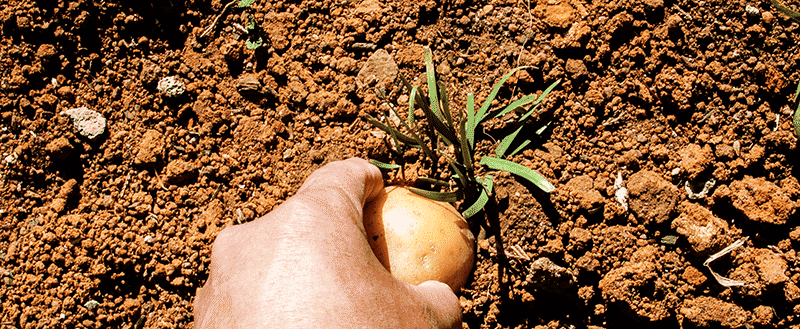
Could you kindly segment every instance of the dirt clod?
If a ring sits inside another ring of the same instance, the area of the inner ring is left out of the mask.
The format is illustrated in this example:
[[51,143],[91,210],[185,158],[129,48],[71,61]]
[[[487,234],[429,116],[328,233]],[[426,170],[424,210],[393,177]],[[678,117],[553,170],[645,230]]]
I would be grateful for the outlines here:
[[747,218],[753,221],[770,224],[781,225],[785,224],[788,219],[796,210],[796,205],[779,186],[762,178],[758,178],[747,176],[745,178],[735,181],[730,184],[729,188],[719,192],[721,197],[729,197],[732,205]]
[[705,256],[718,251],[734,241],[729,234],[729,227],[728,223],[714,215],[710,210],[698,204],[688,201],[684,201],[681,205],[682,210],[680,215],[672,222],[672,227],[689,242],[694,252],[701,256]]
[[680,309],[680,313],[683,317],[683,322],[688,322],[699,327],[709,327],[715,325],[728,328],[737,328],[742,326],[748,321],[750,314],[740,306],[720,300],[716,298],[707,296],[700,296],[696,298],[687,300],[686,299]]
[[655,172],[644,170],[636,173],[631,176],[627,184],[627,188],[629,192],[629,203],[631,211],[642,221],[646,224],[653,223],[658,224],[663,223],[670,218],[676,206],[680,196],[680,190]]

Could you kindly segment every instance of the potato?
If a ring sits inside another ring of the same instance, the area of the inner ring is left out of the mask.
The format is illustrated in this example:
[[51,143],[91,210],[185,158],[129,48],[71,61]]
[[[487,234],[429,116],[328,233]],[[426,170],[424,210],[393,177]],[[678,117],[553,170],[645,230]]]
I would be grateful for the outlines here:
[[469,278],[475,257],[475,239],[465,219],[450,204],[434,201],[416,194],[403,187],[387,187],[379,197],[364,207],[364,224],[370,246],[381,263],[396,277],[405,282],[416,285],[429,280],[436,280],[447,284],[457,293]]

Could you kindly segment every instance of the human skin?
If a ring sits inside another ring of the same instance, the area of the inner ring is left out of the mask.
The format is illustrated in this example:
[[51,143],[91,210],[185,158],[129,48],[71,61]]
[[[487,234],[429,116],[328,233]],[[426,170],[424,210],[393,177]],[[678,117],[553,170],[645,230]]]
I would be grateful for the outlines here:
[[446,284],[430,280],[416,286],[398,281],[381,265],[368,244],[362,220],[362,210],[365,204],[377,196],[384,187],[379,169],[362,159],[352,158],[347,160],[330,163],[312,173],[295,195],[266,215],[252,222],[226,228],[220,232],[213,245],[209,276],[204,286],[198,289],[194,304],[195,328],[461,328],[461,311],[458,299]]

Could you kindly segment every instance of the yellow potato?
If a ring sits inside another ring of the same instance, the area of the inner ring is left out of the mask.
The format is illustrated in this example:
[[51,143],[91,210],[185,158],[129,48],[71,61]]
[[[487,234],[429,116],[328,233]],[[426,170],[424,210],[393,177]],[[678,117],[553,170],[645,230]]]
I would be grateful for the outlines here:
[[405,282],[416,285],[429,280],[436,280],[447,284],[457,293],[469,278],[475,257],[474,238],[465,219],[450,204],[431,200],[416,194],[403,187],[387,187],[381,195],[364,208],[364,224],[370,246],[381,263],[396,277]]

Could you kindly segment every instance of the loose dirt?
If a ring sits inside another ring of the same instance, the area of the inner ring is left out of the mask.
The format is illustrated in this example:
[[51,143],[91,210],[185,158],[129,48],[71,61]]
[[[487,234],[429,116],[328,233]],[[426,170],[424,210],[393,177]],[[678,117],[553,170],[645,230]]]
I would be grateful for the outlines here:
[[[311,171],[328,162],[354,156],[390,161],[394,156],[387,138],[363,119],[362,114],[382,115],[388,103],[407,107],[408,96],[382,100],[378,94],[397,95],[393,79],[400,74],[416,85],[424,84],[423,46],[432,48],[439,79],[448,87],[453,107],[464,108],[468,91],[481,103],[501,76],[516,66],[526,66],[500,92],[498,106],[562,80],[533,119],[551,125],[530,147],[511,159],[546,176],[557,188],[549,196],[507,174],[495,173],[503,236],[512,255],[505,282],[498,282],[495,237],[480,236],[476,272],[460,295],[466,328],[626,328],[634,325],[655,328],[785,328],[800,325],[799,250],[797,148],[791,117],[800,57],[796,43],[800,25],[780,13],[768,1],[558,0],[518,1],[257,1],[246,9],[217,0],[153,1],[9,1],[0,5],[0,283],[0,328],[192,328],[192,296],[207,278],[211,245],[220,229],[256,219],[292,195]],[[106,124],[103,134],[89,136],[64,112],[83,107],[101,114]],[[745,285],[725,287],[703,265],[707,257],[745,236],[746,244],[710,264],[715,272]],[[417,151],[399,155],[407,163],[405,179],[432,174]],[[496,139],[508,132],[502,118],[489,121],[484,132]],[[628,191],[625,205],[617,199],[617,177]],[[479,150],[494,149],[489,141],[478,145]],[[167,90],[159,81],[174,78]],[[800,0],[785,3],[800,10]]]

